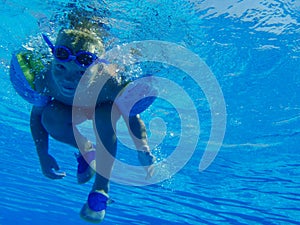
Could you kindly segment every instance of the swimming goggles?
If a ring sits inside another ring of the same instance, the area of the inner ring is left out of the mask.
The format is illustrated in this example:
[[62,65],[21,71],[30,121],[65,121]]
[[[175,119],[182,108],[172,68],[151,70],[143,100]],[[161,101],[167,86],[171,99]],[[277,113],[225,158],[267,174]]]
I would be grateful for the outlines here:
[[82,51],[78,51],[74,56],[72,53],[71,49],[65,46],[54,46],[50,40],[46,35],[42,34],[43,38],[51,50],[52,53],[54,57],[58,60],[62,62],[68,62],[74,60],[76,64],[80,65],[82,67],[87,68],[97,60],[97,61],[102,62],[108,64],[107,60],[102,59],[98,59],[98,57],[94,54],[90,52],[81,50]]

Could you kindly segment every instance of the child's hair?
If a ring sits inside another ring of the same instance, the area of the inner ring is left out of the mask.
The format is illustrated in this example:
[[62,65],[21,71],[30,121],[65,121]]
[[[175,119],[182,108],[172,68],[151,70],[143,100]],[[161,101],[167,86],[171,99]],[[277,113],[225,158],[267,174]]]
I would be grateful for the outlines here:
[[69,22],[69,28],[72,29],[86,31],[92,32],[96,34],[99,37],[103,38],[103,37],[108,35],[107,31],[109,29],[105,23],[106,23],[105,18],[101,17],[95,13],[98,11],[89,10],[82,8],[73,8],[67,15],[67,19]]
[[108,32],[108,28],[105,23],[105,17],[100,17],[98,10],[90,8],[82,7],[72,7],[72,10],[67,13],[61,28],[59,32],[58,36],[64,37],[68,36],[72,40],[71,47],[76,49],[76,46],[87,47],[87,45],[94,45],[96,48],[95,52],[100,56],[104,51],[104,42],[106,37],[109,36]]
[[95,53],[100,56],[104,53],[104,47],[101,38],[100,38],[93,32],[87,29],[61,29],[58,35],[57,42],[59,42],[65,39],[66,39],[70,40],[70,47],[76,51],[77,51],[84,49],[88,49],[90,45],[91,46],[95,47]]

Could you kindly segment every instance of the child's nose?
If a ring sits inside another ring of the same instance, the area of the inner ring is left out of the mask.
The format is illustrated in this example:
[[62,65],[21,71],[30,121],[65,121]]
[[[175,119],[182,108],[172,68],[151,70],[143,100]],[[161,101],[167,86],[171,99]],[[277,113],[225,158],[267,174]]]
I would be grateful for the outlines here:
[[80,69],[79,69],[77,64],[72,61],[70,62],[68,62],[68,64],[66,72],[64,77],[66,77],[64,78],[71,81],[72,80],[76,80],[80,71]]

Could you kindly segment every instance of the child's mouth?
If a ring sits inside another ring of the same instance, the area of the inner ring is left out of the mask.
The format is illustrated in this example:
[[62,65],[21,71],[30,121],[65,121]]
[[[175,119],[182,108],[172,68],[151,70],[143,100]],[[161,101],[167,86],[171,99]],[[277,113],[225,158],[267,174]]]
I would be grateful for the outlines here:
[[63,93],[63,94],[68,95],[74,95],[76,88],[74,87],[69,86],[65,86],[63,85],[61,89]]

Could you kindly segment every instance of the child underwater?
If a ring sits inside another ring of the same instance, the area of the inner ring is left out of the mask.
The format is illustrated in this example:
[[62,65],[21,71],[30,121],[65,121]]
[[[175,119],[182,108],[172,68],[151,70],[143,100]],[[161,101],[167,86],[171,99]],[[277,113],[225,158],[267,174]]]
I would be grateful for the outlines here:
[[[56,160],[49,152],[49,136],[59,141],[79,149],[78,158],[77,179],[79,184],[87,183],[95,174],[95,181],[86,201],[80,212],[81,217],[90,222],[101,222],[104,218],[107,204],[111,201],[108,194],[109,190],[109,182],[117,150],[116,124],[120,117],[124,118],[130,134],[137,150],[140,163],[145,167],[148,177],[152,177],[155,160],[147,142],[147,137],[145,125],[139,114],[147,108],[156,98],[149,98],[128,115],[124,115],[123,111],[127,106],[124,99],[130,100],[130,96],[126,96],[126,88],[133,90],[141,90],[119,79],[115,65],[109,63],[105,58],[105,50],[101,38],[87,26],[64,28],[59,31],[54,45],[44,33],[45,48],[49,48],[53,57],[47,66],[30,50],[22,50],[14,54],[11,61],[10,76],[11,81],[18,94],[33,105],[30,118],[30,127],[43,174],[50,179],[61,179],[67,175],[63,172],[59,172],[59,167]],[[91,79],[102,79],[106,81],[97,99],[95,107],[79,105],[74,105],[74,98],[79,81],[88,68],[95,63],[99,64],[94,75],[90,77],[90,84],[96,83]],[[95,145],[83,135],[75,126],[87,120],[92,120],[97,139]],[[75,109],[77,118],[71,116]],[[117,106],[117,110],[113,110],[114,102]]]

